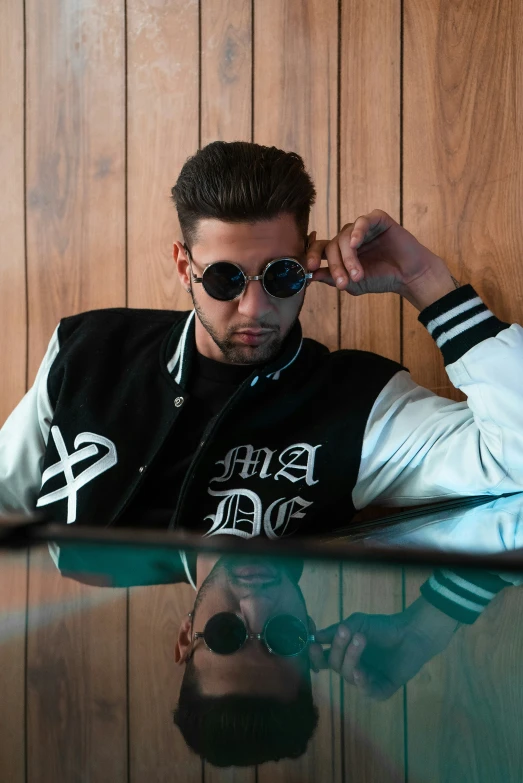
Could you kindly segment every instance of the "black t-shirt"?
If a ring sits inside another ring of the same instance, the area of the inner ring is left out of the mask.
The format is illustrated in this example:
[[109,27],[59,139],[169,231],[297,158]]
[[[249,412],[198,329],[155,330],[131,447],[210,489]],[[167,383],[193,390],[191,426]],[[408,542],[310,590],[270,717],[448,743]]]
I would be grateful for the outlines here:
[[231,365],[208,358],[196,351],[196,359],[191,372],[187,391],[189,396],[183,414],[173,427],[162,447],[151,464],[136,494],[122,515],[115,523],[116,527],[167,528],[176,506],[183,481],[204,432],[212,418],[218,414],[237,388],[253,371],[254,365]]

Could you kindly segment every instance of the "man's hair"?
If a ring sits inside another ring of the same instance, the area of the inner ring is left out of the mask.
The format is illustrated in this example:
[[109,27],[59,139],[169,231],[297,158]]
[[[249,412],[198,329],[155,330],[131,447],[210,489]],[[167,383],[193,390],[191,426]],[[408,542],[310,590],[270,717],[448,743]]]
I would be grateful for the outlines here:
[[303,159],[296,153],[243,141],[226,142],[214,141],[186,160],[171,193],[177,210],[180,227],[184,240],[190,251],[200,238],[199,220],[210,218],[229,223],[253,223],[271,220],[285,213],[294,215],[299,232],[305,242],[307,237],[310,208],[315,203],[316,191],[312,180],[305,169]]
[[204,760],[217,767],[257,765],[267,761],[277,761],[284,758],[297,758],[305,753],[308,742],[317,726],[319,714],[313,702],[310,679],[301,679],[297,697],[288,703],[274,698],[242,695],[204,696],[199,690],[196,672],[192,656],[187,663],[180,691],[178,704],[173,714],[174,722],[179,728],[188,746]]

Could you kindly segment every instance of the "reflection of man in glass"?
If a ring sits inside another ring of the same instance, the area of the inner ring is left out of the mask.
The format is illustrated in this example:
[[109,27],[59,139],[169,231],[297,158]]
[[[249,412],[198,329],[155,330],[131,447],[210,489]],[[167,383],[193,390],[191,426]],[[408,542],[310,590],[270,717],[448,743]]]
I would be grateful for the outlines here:
[[[196,567],[196,599],[192,612],[187,615],[179,629],[175,652],[175,661],[186,666],[174,719],[189,746],[212,764],[219,766],[256,764],[288,757],[295,758],[303,754],[318,721],[318,712],[312,701],[309,655],[309,645],[315,624],[308,615],[303,595],[298,584],[303,568],[302,560],[287,561],[200,554]],[[246,638],[247,634],[261,634],[262,638]]]

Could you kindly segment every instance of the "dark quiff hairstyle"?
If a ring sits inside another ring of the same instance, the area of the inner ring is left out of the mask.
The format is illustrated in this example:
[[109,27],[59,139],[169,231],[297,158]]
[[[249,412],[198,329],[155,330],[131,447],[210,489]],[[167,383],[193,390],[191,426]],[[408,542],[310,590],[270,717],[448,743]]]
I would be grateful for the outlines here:
[[229,223],[253,223],[271,220],[283,214],[293,214],[299,231],[305,243],[307,239],[310,210],[316,199],[316,191],[312,180],[305,169],[303,159],[296,153],[243,141],[226,142],[214,141],[186,160],[171,193],[177,212],[183,238],[191,253],[194,245],[200,240],[199,220],[210,218]]
[[319,713],[313,702],[310,679],[302,679],[297,696],[289,703],[273,698],[241,695],[205,696],[200,693],[192,657],[187,662],[179,697],[179,702],[173,714],[174,722],[179,728],[187,745],[204,760],[217,767],[258,765],[268,761],[278,761],[285,758],[295,759],[303,755],[318,723]]

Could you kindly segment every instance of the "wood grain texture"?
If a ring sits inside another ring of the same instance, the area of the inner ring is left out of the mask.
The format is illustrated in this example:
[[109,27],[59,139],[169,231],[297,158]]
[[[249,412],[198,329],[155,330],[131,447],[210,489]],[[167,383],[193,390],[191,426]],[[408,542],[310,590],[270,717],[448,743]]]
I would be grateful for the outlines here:
[[73,2],[27,0],[26,6],[27,26],[27,198],[28,294],[30,303],[29,374],[31,383],[53,331],[62,317],[90,309],[125,305],[125,119],[124,0],[94,0],[88,3],[77,0]]
[[31,552],[28,629],[27,700],[27,783],[105,783],[109,780],[115,783],[127,783],[127,769],[126,608],[127,598],[125,589],[111,589],[90,587],[60,576],[46,549]]
[[168,3],[152,3],[147,0],[130,0],[127,4],[128,37],[127,41],[128,113],[128,306],[180,310],[192,310],[192,300],[180,283],[173,258],[173,241],[182,239],[175,207],[171,200],[171,190],[186,159],[197,151],[199,114],[198,81],[198,0],[174,0]]
[[[0,375],[0,427],[26,392],[26,361],[27,357],[26,332],[26,292],[24,214],[24,32],[23,5],[16,0],[4,0],[0,5],[0,168],[2,174],[2,197],[0,201],[0,355],[2,359],[2,371]],[[25,553],[15,556],[1,555],[0,564],[1,628],[0,633],[0,703],[2,707],[0,722],[0,777],[13,783],[25,783],[25,728],[24,724],[25,666],[25,618],[27,571],[27,558]]]
[[[403,689],[398,690],[388,701],[380,702],[363,697],[350,683],[344,683],[344,763],[346,780],[371,781],[387,780],[391,783],[402,783],[405,779]],[[402,595],[401,568],[356,565],[345,563],[343,567],[343,617],[347,618],[355,612],[375,614],[391,614],[402,610]]]
[[16,0],[6,0],[0,4],[0,146],[0,169],[3,181],[0,209],[0,354],[4,371],[0,375],[0,427],[26,392],[26,296],[24,218],[24,53],[23,6]]
[[26,783],[25,700],[25,661],[26,613],[27,551],[0,553],[0,670],[3,674],[0,678],[0,703],[2,707],[0,714],[0,779],[15,783]]
[[174,652],[179,626],[186,613],[192,609],[195,597],[194,589],[189,585],[177,584],[130,588],[129,641],[129,721],[130,743],[130,783],[171,783],[174,779],[188,783],[200,783],[202,776],[202,763],[200,758],[187,747],[178,727],[174,725],[172,713],[177,704],[184,668],[175,664]]
[[[347,2],[341,4],[340,117],[340,228],[377,208],[385,211],[398,221],[400,217],[400,85],[401,5],[399,1],[384,3],[379,0],[369,2]],[[341,347],[374,352],[400,362],[400,296],[392,293],[356,296],[344,292],[340,295]]]
[[[523,647],[523,607],[520,588],[509,587],[497,596],[473,625],[461,627],[445,650],[429,662],[407,686],[408,742],[409,775],[421,783],[438,783],[458,781],[468,783],[520,783],[523,764],[523,750],[521,742],[521,716],[523,712],[523,689],[521,685],[521,654]],[[407,604],[419,596],[418,587],[432,571],[426,570],[416,572],[412,569],[409,573]]]

